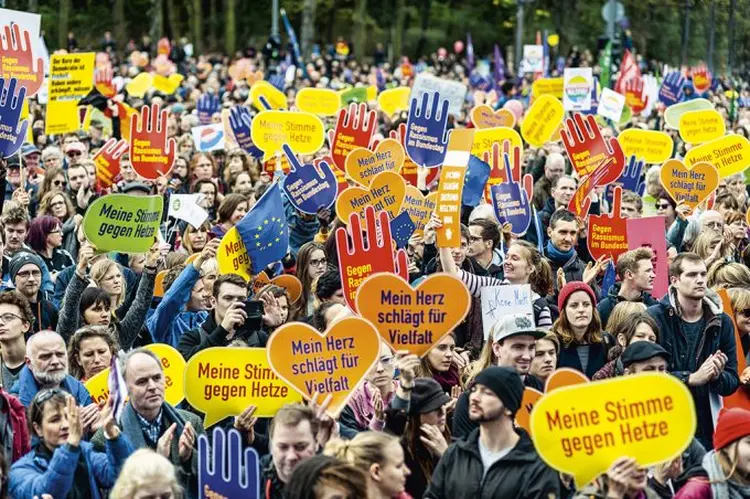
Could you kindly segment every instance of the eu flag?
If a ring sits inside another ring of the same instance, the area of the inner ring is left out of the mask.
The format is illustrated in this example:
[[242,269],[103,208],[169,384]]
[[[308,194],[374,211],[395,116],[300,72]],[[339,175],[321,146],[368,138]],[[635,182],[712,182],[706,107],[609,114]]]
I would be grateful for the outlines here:
[[250,260],[252,272],[257,273],[270,263],[281,260],[287,254],[289,242],[289,234],[284,212],[279,184],[276,182],[268,189],[236,227],[245,245]]

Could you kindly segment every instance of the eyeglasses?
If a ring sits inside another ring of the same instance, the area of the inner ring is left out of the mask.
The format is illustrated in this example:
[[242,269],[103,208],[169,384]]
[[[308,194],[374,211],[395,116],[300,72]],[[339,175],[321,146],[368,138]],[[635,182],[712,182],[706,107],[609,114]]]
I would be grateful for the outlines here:
[[83,155],[83,153],[79,151],[71,151],[65,154],[71,158],[75,157],[79,157]]
[[60,229],[56,229],[51,231],[47,234],[50,235],[55,234],[59,234],[61,232]]
[[310,261],[310,265],[314,267],[325,266],[327,265],[327,259],[323,258],[325,259],[316,260],[312,260]]
[[11,322],[15,319],[23,320],[23,318],[15,314],[10,313],[6,313],[1,315],[0,316],[0,320],[3,324],[7,324]]
[[28,279],[31,275],[31,277],[40,278],[41,276],[41,271],[35,270],[28,270],[26,271],[17,272],[15,277],[20,277],[24,279]]
[[657,210],[664,210],[668,209],[671,205],[668,203],[656,203],[655,206]]
[[65,184],[64,180],[54,180],[53,182],[52,180],[52,185],[57,186],[61,186]]
[[724,224],[724,223],[719,221],[716,221],[712,222],[708,222],[704,225],[709,228],[714,229],[719,229],[723,228]]
[[34,398],[33,403],[37,408],[41,408],[45,403],[54,397],[58,395],[66,395],[66,392],[59,388],[52,388],[40,390]]

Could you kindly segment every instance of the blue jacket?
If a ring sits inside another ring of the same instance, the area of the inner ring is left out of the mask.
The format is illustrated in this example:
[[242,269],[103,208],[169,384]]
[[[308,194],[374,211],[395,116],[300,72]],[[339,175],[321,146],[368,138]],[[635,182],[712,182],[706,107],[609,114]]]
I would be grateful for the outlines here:
[[282,196],[285,214],[289,229],[289,250],[295,259],[301,246],[308,242],[313,241],[320,227],[317,217],[314,217],[310,220],[303,219],[301,215],[288,200],[286,196]]
[[48,494],[55,498],[66,498],[74,484],[74,474],[79,461],[80,454],[83,453],[88,471],[90,498],[95,499],[105,499],[100,490],[112,488],[125,461],[135,449],[125,435],[121,434],[117,439],[106,441],[106,453],[94,452],[92,444],[82,440],[76,450],[67,445],[59,446],[54,452],[50,461],[32,450],[12,465],[9,476],[9,497],[22,498],[42,497],[42,494]]
[[192,289],[200,277],[200,273],[192,264],[188,264],[169,288],[154,312],[147,320],[147,326],[155,343],[166,343],[176,348],[183,333],[199,327],[208,317],[208,311],[189,311],[184,309],[190,298]]
[[[133,301],[138,287],[140,277],[127,267],[121,266],[120,268],[123,274],[126,284],[126,291],[127,295],[125,301],[116,312],[117,317],[122,319]],[[54,286],[54,294],[52,298],[53,303],[58,309],[62,309],[62,303],[66,290],[72,279],[76,269],[75,265],[66,268],[58,274]]]
[[[40,389],[31,371],[28,366],[24,366],[20,373],[18,381],[14,384],[9,393],[16,395],[23,405],[28,408],[34,397]],[[92,403],[93,401],[88,391],[83,384],[68,374],[59,387],[72,395],[73,395],[80,407],[86,406]]]

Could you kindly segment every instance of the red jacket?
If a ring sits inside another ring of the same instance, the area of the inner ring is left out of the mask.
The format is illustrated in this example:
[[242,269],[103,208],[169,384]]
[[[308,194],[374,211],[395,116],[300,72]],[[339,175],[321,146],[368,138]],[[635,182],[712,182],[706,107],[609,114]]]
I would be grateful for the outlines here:
[[695,478],[691,479],[678,491],[674,497],[674,499],[711,499],[712,495],[710,483],[708,481],[704,476],[703,478]]
[[0,396],[4,399],[9,410],[8,418],[10,422],[13,434],[12,455],[12,462],[14,462],[30,451],[30,436],[26,420],[26,415],[25,408],[17,398],[11,395],[0,387]]

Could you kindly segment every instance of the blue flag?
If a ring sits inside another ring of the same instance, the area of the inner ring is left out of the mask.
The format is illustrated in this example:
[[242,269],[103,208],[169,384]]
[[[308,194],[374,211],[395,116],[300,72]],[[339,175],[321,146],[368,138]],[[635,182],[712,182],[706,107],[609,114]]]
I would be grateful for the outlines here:
[[278,183],[274,183],[264,194],[247,214],[236,226],[246,248],[250,259],[252,272],[257,273],[270,263],[283,259],[288,250],[289,240],[289,232],[285,217],[280,188]]
[[397,248],[404,248],[406,247],[411,236],[415,230],[416,226],[407,212],[403,211],[396,217],[390,221],[391,232],[393,240],[397,243]]
[[610,262],[607,267],[603,276],[601,288],[602,296],[606,296],[608,293],[610,288],[615,284],[616,280],[615,266],[613,262]]
[[473,69],[474,65],[474,50],[472,40],[470,33],[467,33],[467,42],[466,46],[467,58],[467,62],[469,73]]
[[505,77],[506,69],[503,57],[497,44],[494,44],[494,64],[495,80],[497,88],[500,84],[505,81]]

